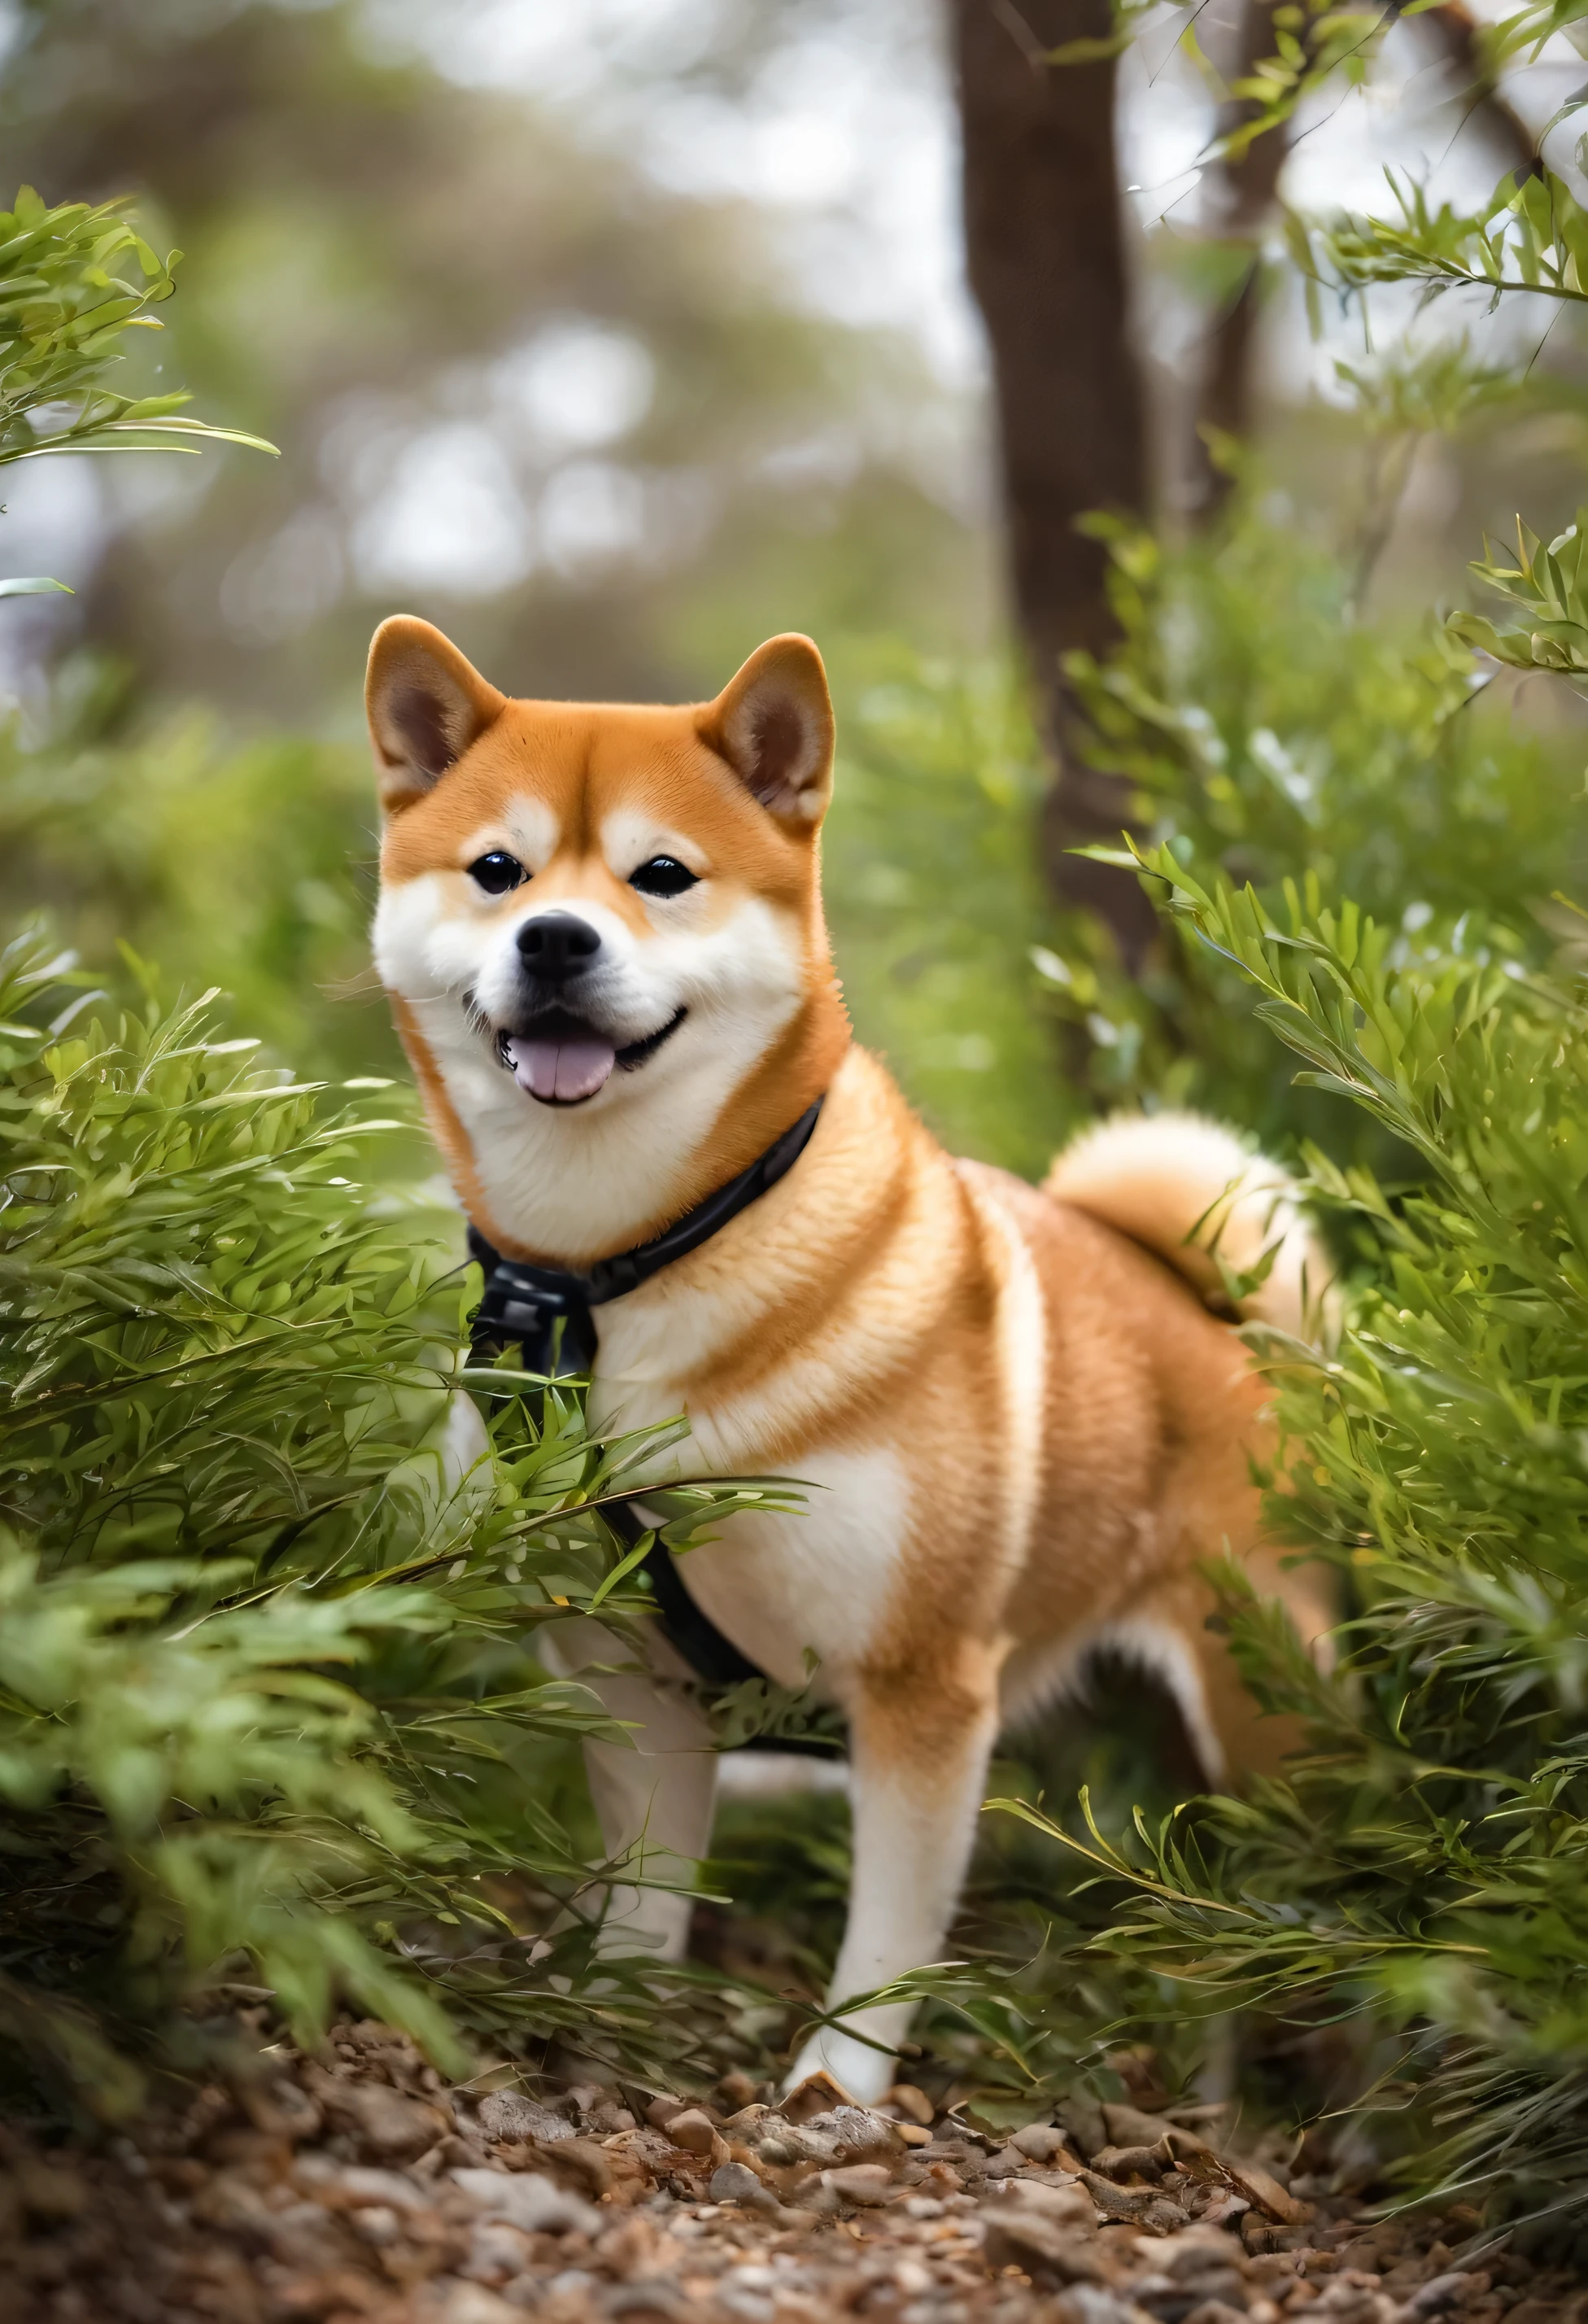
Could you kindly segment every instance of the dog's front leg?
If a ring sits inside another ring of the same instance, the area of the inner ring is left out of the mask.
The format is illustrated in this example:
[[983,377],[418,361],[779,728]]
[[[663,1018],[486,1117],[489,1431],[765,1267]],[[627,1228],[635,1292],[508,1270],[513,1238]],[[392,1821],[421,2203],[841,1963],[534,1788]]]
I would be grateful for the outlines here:
[[[539,1649],[548,1669],[589,1686],[611,1717],[631,1728],[629,1744],[588,1738],[583,1747],[586,1772],[609,1858],[655,1879],[687,1886],[696,1880],[698,1861],[710,1851],[718,1761],[709,1721],[682,1683],[691,1674],[658,1631],[647,1637],[644,1667],[636,1667],[634,1650],[596,1619],[583,1619],[558,1626]],[[681,1960],[686,1950],[693,1900],[675,1889],[620,1882],[612,1886],[602,1930],[603,1951],[646,1952],[659,1960]]]
[[[829,2008],[936,1960],[955,1910],[970,1854],[997,1724],[997,1653],[967,1641],[950,1674],[932,1680],[891,1674],[866,1683],[850,1707],[853,1868],[848,1925],[830,1990]],[[818,2030],[800,2051],[788,2077],[789,2087],[823,2068],[854,2097],[866,2102],[878,2099],[894,2079],[894,2052],[909,2027],[913,2003],[872,2004]]]

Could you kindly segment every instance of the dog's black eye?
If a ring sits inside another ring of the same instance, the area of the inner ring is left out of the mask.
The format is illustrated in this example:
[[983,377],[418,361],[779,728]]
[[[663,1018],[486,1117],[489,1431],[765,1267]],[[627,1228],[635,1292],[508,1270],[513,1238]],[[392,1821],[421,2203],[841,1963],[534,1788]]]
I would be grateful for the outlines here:
[[640,865],[630,876],[629,884],[644,894],[665,898],[678,896],[697,883],[697,876],[677,860],[666,855],[659,855]]
[[524,866],[510,854],[500,851],[491,851],[469,866],[470,875],[486,893],[499,895],[516,888],[526,877]]

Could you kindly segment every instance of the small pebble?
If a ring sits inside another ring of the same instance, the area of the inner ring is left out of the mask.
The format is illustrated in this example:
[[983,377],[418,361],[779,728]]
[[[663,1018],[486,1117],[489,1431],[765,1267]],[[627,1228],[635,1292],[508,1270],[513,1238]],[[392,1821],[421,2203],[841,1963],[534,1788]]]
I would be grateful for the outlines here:
[[895,2187],[894,2176],[884,2164],[860,2163],[822,2172],[822,2181],[845,2202],[868,2207],[879,2206],[887,2200]]
[[889,2089],[881,2103],[907,2123],[929,2129],[934,2118],[934,2109],[932,2102],[918,2087],[907,2083],[898,2083]]
[[1066,2150],[1065,2134],[1051,2125],[1033,2123],[1015,2130],[1009,2144],[1030,2161],[1042,2164],[1048,2163],[1064,2153]]
[[718,2167],[710,2180],[709,2191],[714,2203],[737,2202],[756,2209],[780,2209],[776,2197],[749,2167],[730,2160]]
[[687,2109],[672,2115],[663,2126],[668,2137],[675,2146],[702,2156],[709,2156],[720,2140],[719,2134],[710,2117],[701,2109]]

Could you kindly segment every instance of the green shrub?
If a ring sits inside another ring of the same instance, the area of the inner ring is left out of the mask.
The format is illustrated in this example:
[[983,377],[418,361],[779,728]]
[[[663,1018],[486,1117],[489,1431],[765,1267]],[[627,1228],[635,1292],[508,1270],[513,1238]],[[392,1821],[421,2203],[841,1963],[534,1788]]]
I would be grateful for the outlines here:
[[[109,383],[115,366],[124,358],[124,334],[163,327],[151,309],[171,297],[179,252],[162,261],[130,222],[127,199],[47,206],[32,188],[23,186],[9,212],[0,213],[0,467],[25,458],[91,451],[197,451],[205,441],[224,441],[273,452],[262,438],[198,420],[181,412],[189,397],[181,388],[156,394],[131,395]],[[40,593],[65,586],[44,576],[0,580],[0,597]]]
[[[1407,960],[1473,915],[1504,923],[1529,963],[1546,962],[1559,939],[1536,916],[1583,858],[1575,753],[1485,706],[1471,656],[1437,622],[1357,624],[1351,611],[1356,579],[1352,556],[1308,539],[1305,526],[1267,517],[1246,499],[1221,536],[1170,553],[1146,537],[1108,526],[1124,644],[1106,666],[1077,659],[1073,673],[1099,732],[1098,761],[1129,778],[1150,839],[1207,882],[1249,883],[1279,913],[1287,880],[1374,917]],[[1244,977],[1201,930],[1170,918],[1160,953],[1138,987],[1126,983],[1094,936],[1045,964],[1054,1008],[1093,1035],[1088,1074],[1098,1098],[1192,1102],[1235,1120],[1283,1152],[1313,1137],[1339,1157],[1387,1158],[1386,1142],[1334,1093],[1296,1084]]]
[[1588,1016],[1566,983],[1525,968],[1517,939],[1472,918],[1460,936],[1405,945],[1349,907],[1269,914],[1252,891],[1208,893],[1164,851],[1155,859],[1184,923],[1249,979],[1263,1020],[1305,1064],[1304,1080],[1345,1096],[1420,1161],[1425,1184],[1393,1201],[1369,1174],[1312,1158],[1313,1199],[1350,1219],[1373,1268],[1331,1360],[1282,1351],[1276,1376],[1287,1447],[1269,1502],[1275,1532],[1339,1567],[1349,1600],[1336,1672],[1320,1677],[1274,1612],[1252,1604],[1232,1567],[1225,1585],[1244,1665],[1261,1700],[1302,1716],[1311,1741],[1282,1779],[1139,1829],[1144,1847],[1092,1836],[1090,1858],[1133,1884],[1094,1956],[1175,1983],[1191,2015],[1245,2003],[1311,2024],[1345,2020],[1396,2042],[1382,2083],[1355,2093],[1412,2187],[1579,2211],[1588,2192]]
[[[0,729],[0,925],[47,910],[51,929],[97,969],[116,968],[123,947],[158,964],[162,990],[174,995],[218,987],[271,1056],[313,1076],[405,1073],[383,994],[369,964],[368,923],[374,901],[377,822],[367,748],[280,733],[239,741],[198,709],[169,715],[150,728],[127,731],[122,687],[111,669],[78,659],[58,673],[50,709],[33,731],[15,714]],[[431,1149],[416,1139],[396,1139],[394,1156],[413,1176],[432,1167]]]
[[[634,2057],[692,2057],[721,2020],[702,1991],[692,2024],[651,1975],[588,1971],[604,1892],[555,1807],[560,1755],[606,1721],[583,1690],[546,1681],[530,1651],[537,1630],[603,1598],[619,1630],[647,1601],[612,1572],[620,1547],[601,1510],[647,1441],[592,1439],[574,1399],[553,1396],[542,1427],[510,1392],[520,1375],[467,1371],[463,1333],[478,1277],[453,1262],[450,1222],[362,1191],[353,1175],[394,1122],[326,1106],[324,1091],[250,1065],[251,1041],[214,1039],[200,1008],[95,1015],[104,995],[62,989],[63,967],[24,941],[0,965],[0,2031],[105,2111],[133,2100],[132,2051],[220,1979],[261,1979],[307,2037],[343,1998],[397,2021],[455,2065],[471,2027],[518,2044],[557,2034]],[[500,1392],[491,1449],[459,1482],[442,1450],[449,1408],[471,1385]],[[702,1519],[766,1493],[702,1486],[660,1497],[668,1538],[685,1546]],[[528,1951],[562,1917],[543,1961]]]

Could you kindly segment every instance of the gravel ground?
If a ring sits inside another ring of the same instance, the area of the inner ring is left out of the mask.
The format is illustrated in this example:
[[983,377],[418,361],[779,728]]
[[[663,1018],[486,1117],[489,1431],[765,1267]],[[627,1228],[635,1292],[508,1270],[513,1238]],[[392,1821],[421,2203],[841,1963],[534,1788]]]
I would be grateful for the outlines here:
[[107,2151],[85,2155],[0,2129],[0,2317],[5,2324],[515,2324],[527,2314],[557,2324],[618,2318],[627,2324],[807,2324],[851,2314],[917,2324],[1269,2324],[1311,2316],[1320,2323],[1588,2324],[1588,2290],[1481,2235],[1471,2209],[1373,2224],[1366,2189],[1344,2190],[1306,2146],[1290,2172],[1277,2153],[1237,2153],[1219,2144],[1216,2110],[1147,2112],[1074,2099],[1005,2139],[944,2115],[905,2085],[880,2110],[859,2109],[819,2080],[778,2107],[734,2075],[703,2105],[610,2086],[566,2085],[533,2098],[516,2088],[448,2089],[400,2035],[363,2023],[339,2029],[325,2059],[307,2060],[279,2045],[237,2091],[217,2086]]

